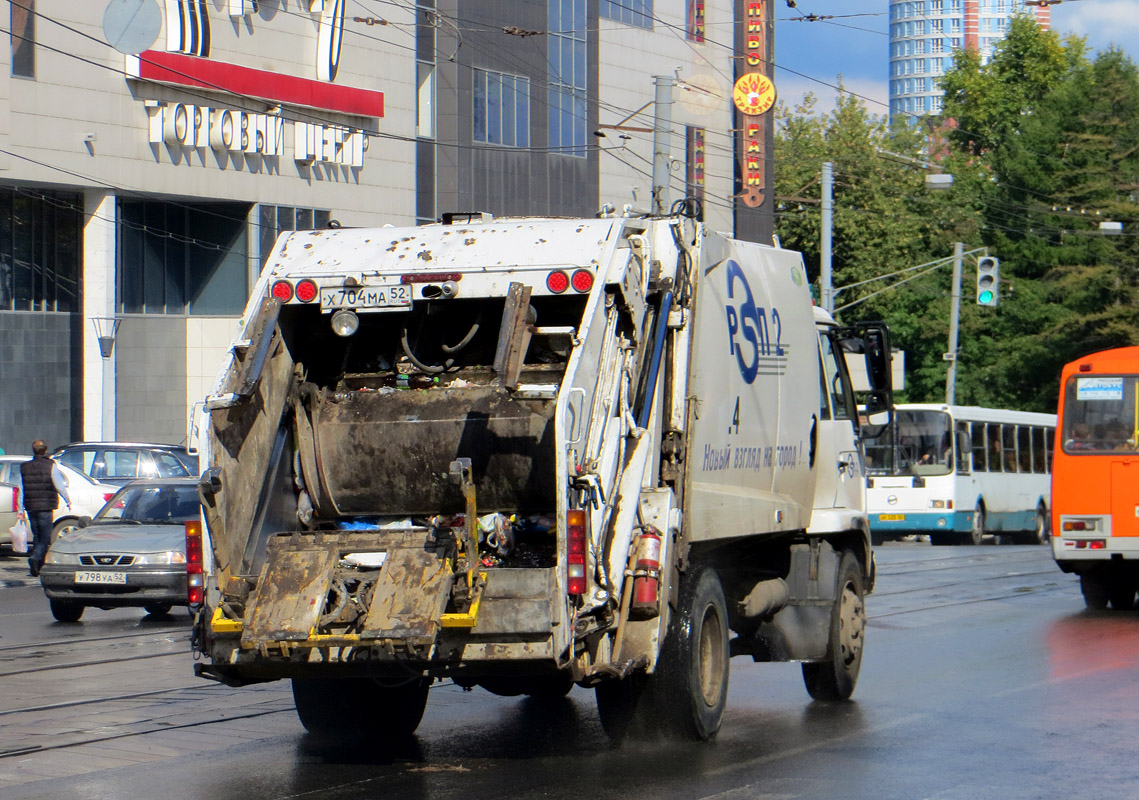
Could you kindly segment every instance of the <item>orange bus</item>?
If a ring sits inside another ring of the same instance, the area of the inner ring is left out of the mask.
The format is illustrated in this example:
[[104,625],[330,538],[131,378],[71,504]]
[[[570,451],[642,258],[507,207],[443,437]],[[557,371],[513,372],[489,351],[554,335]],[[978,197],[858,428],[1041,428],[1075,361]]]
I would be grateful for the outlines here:
[[1139,589],[1139,347],[1127,347],[1096,352],[1067,364],[1062,371],[1057,433],[1052,473],[1052,542],[1054,559],[1064,572],[1078,575],[1087,608],[1132,609]]

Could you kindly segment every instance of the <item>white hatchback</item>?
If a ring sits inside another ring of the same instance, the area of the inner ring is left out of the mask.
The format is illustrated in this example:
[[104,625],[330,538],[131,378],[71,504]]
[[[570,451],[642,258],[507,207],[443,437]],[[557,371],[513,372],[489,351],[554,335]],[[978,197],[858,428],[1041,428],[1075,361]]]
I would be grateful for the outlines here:
[[[119,486],[99,482],[70,466],[56,462],[65,480],[71,503],[70,509],[61,502],[54,515],[53,538],[62,530],[78,527],[78,520],[82,517],[93,517],[118,490]],[[1,455],[0,460],[0,482],[22,487],[20,464],[32,457],[24,455]]]

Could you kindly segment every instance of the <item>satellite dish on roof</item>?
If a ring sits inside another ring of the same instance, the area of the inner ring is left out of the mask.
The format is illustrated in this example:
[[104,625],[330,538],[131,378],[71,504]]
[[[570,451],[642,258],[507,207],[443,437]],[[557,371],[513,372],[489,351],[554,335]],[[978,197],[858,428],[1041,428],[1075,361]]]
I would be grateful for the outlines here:
[[162,23],[162,13],[156,0],[109,0],[103,19],[103,30],[107,42],[119,52],[130,55],[138,55],[151,47],[158,37]]

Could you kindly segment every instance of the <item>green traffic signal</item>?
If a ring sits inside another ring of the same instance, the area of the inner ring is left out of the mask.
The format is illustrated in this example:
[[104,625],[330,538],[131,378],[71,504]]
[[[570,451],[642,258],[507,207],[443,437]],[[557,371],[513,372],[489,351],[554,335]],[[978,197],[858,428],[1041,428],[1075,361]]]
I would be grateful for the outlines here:
[[999,260],[991,256],[982,256],[978,261],[976,286],[977,290],[976,301],[979,305],[992,307],[998,305],[999,295]]

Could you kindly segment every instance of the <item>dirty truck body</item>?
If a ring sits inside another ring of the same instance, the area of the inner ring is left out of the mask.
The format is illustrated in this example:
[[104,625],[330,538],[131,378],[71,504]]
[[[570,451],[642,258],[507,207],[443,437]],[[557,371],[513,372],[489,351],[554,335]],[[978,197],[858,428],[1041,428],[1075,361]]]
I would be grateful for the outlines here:
[[306,231],[282,235],[247,308],[242,328],[210,397],[202,492],[205,526],[205,594],[194,632],[199,674],[235,685],[290,677],[300,718],[311,731],[411,732],[419,722],[432,680],[446,678],[502,694],[563,694],[574,684],[596,688],[602,724],[615,739],[630,731],[670,728],[703,739],[716,734],[726,698],[729,656],[802,661],[806,686],[815,697],[845,698],[853,689],[862,655],[863,595],[873,583],[861,451],[840,332],[813,308],[799,254],[723,238],[690,218],[508,219],[472,218],[424,227]]

